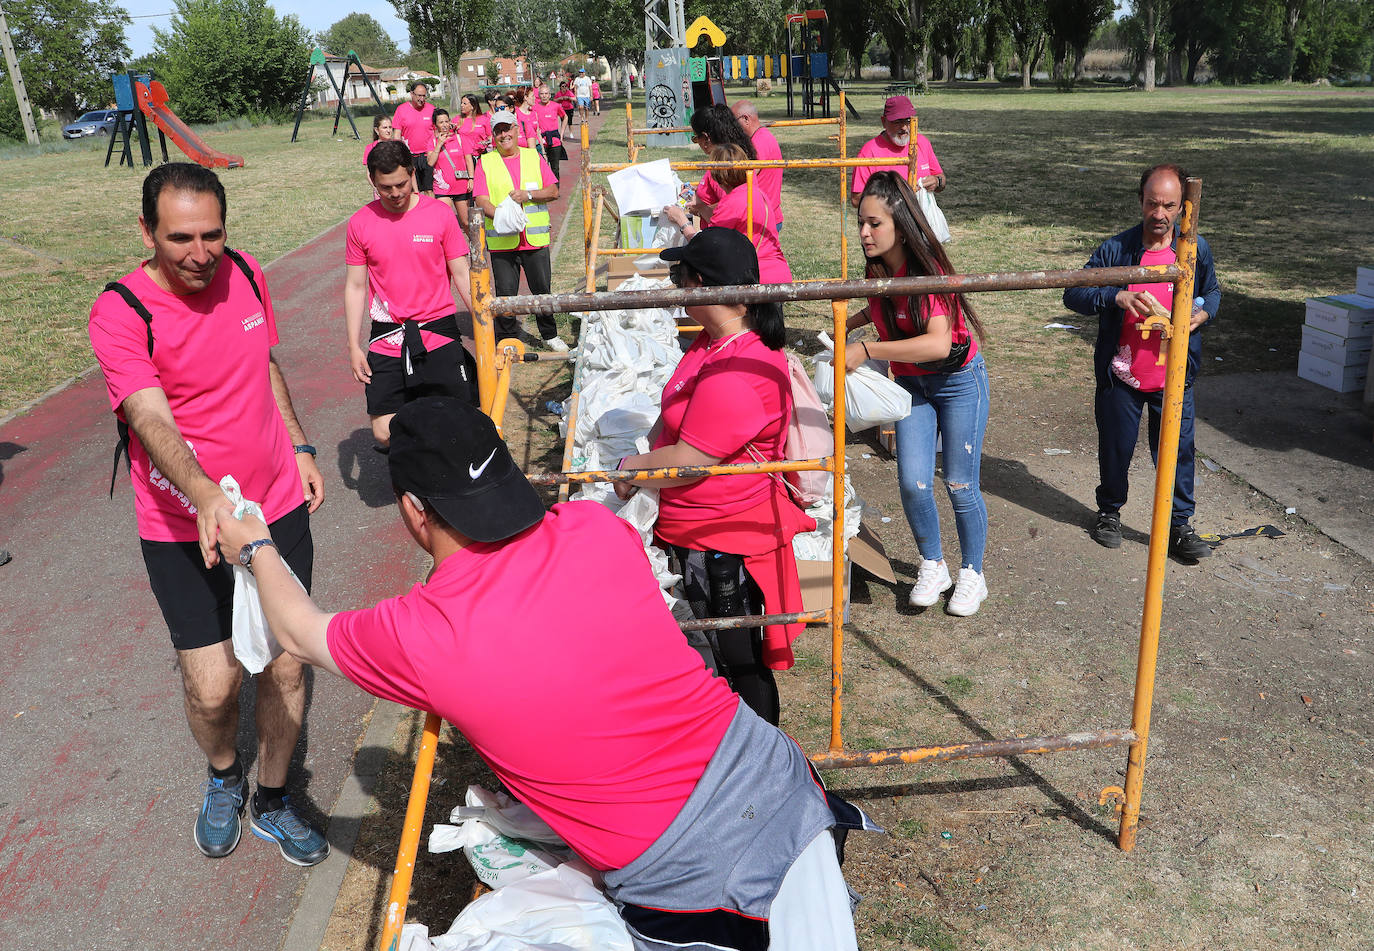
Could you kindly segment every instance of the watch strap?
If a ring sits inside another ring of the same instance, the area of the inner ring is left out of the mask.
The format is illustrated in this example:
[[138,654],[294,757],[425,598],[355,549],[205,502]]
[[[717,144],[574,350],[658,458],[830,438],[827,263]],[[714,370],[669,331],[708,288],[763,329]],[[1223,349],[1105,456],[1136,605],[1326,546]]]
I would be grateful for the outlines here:
[[296,454],[307,453],[313,457],[318,454],[315,446],[308,444],[298,444],[293,446],[294,451]]
[[270,537],[256,540],[245,545],[240,549],[239,558],[240,565],[250,570],[252,569],[252,562],[258,550],[264,547],[268,547],[277,548],[276,544]]

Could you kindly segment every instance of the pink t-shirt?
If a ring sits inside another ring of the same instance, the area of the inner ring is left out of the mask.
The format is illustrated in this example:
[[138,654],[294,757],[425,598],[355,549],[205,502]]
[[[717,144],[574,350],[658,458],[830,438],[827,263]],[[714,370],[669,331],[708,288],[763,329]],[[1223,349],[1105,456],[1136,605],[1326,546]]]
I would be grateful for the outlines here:
[[422,109],[416,109],[412,101],[408,100],[397,106],[392,118],[393,127],[400,130],[402,137],[414,155],[426,154],[434,147],[435,141],[433,122],[434,105],[428,101]]
[[696,199],[706,205],[716,205],[725,194],[724,190],[713,178],[710,170],[706,170],[696,187]]
[[554,133],[553,144],[561,144],[561,138],[557,135],[561,122],[562,110],[552,101],[546,104],[537,104],[532,107],[542,133]]
[[543,140],[540,128],[540,119],[532,110],[528,112],[517,109],[516,111],[518,134],[518,145],[532,148],[542,144]]
[[443,197],[451,196],[464,197],[470,193],[471,179],[458,177],[467,173],[465,145],[460,132],[443,143],[434,163],[434,192],[436,196]]
[[710,675],[666,609],[636,530],[594,501],[556,504],[540,524],[501,544],[471,544],[445,558],[426,582],[371,609],[341,613],[329,622],[329,654],[346,677],[373,695],[438,714],[462,733],[512,793],[548,823],[582,857],[599,869],[621,868],[636,858],[669,826],[696,785],[736,711],[739,701],[723,680]]
[[[416,205],[399,216],[385,210],[380,200],[373,200],[352,215],[346,229],[345,264],[367,267],[371,321],[400,324],[410,320],[425,322],[456,312],[447,262],[466,256],[469,248],[450,205],[419,194]],[[400,329],[370,345],[373,352],[400,355],[401,334]],[[451,342],[447,337],[422,331],[422,343],[431,350]]]
[[[781,192],[783,173],[782,168],[755,170],[755,181],[768,199],[773,211],[773,224],[775,229],[781,225],[783,218],[781,207]],[[759,160],[780,160],[782,156],[779,144],[776,138],[766,127],[760,126],[752,136],[751,140]]]
[[[704,330],[687,350],[664,389],[661,407],[662,429],[653,449],[683,441],[729,465],[757,461],[746,448],[750,442],[763,460],[776,461],[785,458],[787,423],[792,411],[790,377],[784,353],[768,349],[753,330],[713,341]],[[771,493],[785,493],[770,474],[745,474],[703,479],[691,485],[660,489],[660,511],[672,518],[700,520],[721,519],[740,514],[767,500]]]
[[490,114],[484,113],[477,116],[470,116],[456,124],[468,155],[478,156],[491,142]]
[[[873,157],[905,157],[909,155],[908,147],[896,147],[884,132],[870,140],[861,147],[858,153],[858,158]],[[942,173],[942,169],[925,135],[917,134],[917,156],[918,178]],[[900,165],[883,165],[881,166],[855,166],[851,189],[852,193],[861,193],[872,175],[880,171],[893,171],[905,178],[907,167]]]
[[[543,156],[539,156],[540,178],[538,182],[522,182],[520,176],[520,158],[518,153],[503,159],[516,189],[537,191],[557,184],[557,179],[554,175],[551,168]],[[483,164],[479,161],[475,170],[473,195],[491,197]],[[522,231],[519,245],[516,250],[531,250],[535,247],[527,239],[526,235]]]
[[[928,302],[928,320],[937,316],[948,316],[948,311],[939,297],[926,296],[921,298],[893,297],[894,317],[898,333],[892,336],[887,332],[882,316],[882,298],[868,298],[868,308],[874,326],[882,340],[907,339],[917,335],[917,327],[911,315],[912,300]],[[953,320],[951,330],[951,344],[968,342],[970,347],[965,366],[978,354],[978,341],[972,337],[960,312]],[[890,367],[894,375],[926,375],[936,371],[924,369],[914,364],[892,361]],[[894,276],[899,277],[907,276],[906,268],[902,267]]]
[[594,80],[591,85],[591,95],[593,99],[599,99],[601,96],[601,90],[599,84],[599,82]]
[[363,163],[366,169],[368,159],[372,150],[381,140],[374,140],[366,145],[364,151]]
[[[1163,336],[1156,332],[1149,333],[1144,339],[1133,318],[1124,317],[1118,342],[1118,349],[1110,364],[1113,374],[1130,386],[1142,392],[1157,392],[1164,388],[1167,366],[1157,363]],[[1173,285],[1170,281],[1144,284],[1130,284],[1127,289],[1134,292],[1149,291],[1166,310],[1172,307]],[[1145,250],[1139,263],[1143,266],[1174,264],[1177,254],[1171,246],[1156,250]]]
[[[153,354],[148,353],[146,323],[114,292],[101,293],[92,307],[87,332],[104,375],[111,405],[121,420],[123,400],[139,390],[158,386],[165,393],[178,429],[207,475],[217,483],[227,473],[237,479],[245,498],[259,502],[269,523],[302,505],[304,496],[291,442],[273,394],[269,374],[269,351],[278,341],[273,310],[264,275],[255,260],[245,254],[264,299],[260,303],[243,272],[225,255],[207,289],[184,297],[161,288],[141,267],[121,279],[152,314]],[[152,463],[136,434],[131,433],[129,450],[139,537],[151,541],[197,541],[196,508]]]
[[[791,282],[792,274],[781,249],[771,207],[767,197],[756,182],[753,189],[753,231],[752,238],[758,257],[760,282],[766,284]],[[710,220],[710,226],[730,228],[747,235],[748,205],[748,188],[743,184],[733,189],[720,199]]]

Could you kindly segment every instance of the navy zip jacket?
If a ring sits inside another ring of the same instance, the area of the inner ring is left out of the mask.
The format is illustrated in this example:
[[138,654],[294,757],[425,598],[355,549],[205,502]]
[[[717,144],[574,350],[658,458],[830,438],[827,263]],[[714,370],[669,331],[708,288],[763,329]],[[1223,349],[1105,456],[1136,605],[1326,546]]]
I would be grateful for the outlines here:
[[[1118,348],[1123,320],[1123,312],[1114,299],[1122,287],[1108,286],[1104,287],[1075,287],[1064,289],[1063,304],[1074,312],[1089,316],[1096,315],[1100,324],[1094,352],[1094,365],[1098,387],[1112,386],[1119,382],[1110,369],[1110,363]],[[1137,225],[1103,242],[1086,264],[1086,268],[1139,266],[1143,255],[1143,223]],[[1221,294],[1215,273],[1210,246],[1200,235],[1198,241],[1194,296],[1204,298],[1203,309],[1210,315],[1199,331],[1217,319]],[[1192,386],[1200,364],[1200,332],[1194,332],[1190,334],[1185,386]],[[1173,243],[1176,252],[1179,232],[1176,226]]]

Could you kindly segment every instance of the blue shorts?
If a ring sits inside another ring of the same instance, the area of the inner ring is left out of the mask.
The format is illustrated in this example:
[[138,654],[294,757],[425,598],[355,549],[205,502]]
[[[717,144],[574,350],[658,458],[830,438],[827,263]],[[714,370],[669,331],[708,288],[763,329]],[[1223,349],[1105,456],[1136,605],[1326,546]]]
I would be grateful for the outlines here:
[[589,108],[592,101],[590,97],[583,97],[579,96],[577,99],[577,106],[583,108]]

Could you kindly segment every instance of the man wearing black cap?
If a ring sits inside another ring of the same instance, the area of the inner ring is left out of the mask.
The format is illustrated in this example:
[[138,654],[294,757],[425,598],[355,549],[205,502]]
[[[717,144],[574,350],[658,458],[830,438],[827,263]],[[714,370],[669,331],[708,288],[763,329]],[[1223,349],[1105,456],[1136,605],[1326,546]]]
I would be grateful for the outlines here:
[[753,714],[724,683],[708,673],[668,613],[635,529],[595,502],[570,502],[546,512],[488,418],[466,403],[450,398],[425,398],[405,405],[394,418],[389,463],[403,523],[435,563],[426,581],[372,609],[324,614],[290,578],[259,520],[224,518],[219,525],[225,546],[247,548],[270,626],[287,651],[394,702],[435,712],[459,729],[510,790],[602,875],[640,949],[697,946],[741,948],[856,948],[848,895],[832,846],[833,808],[853,809],[827,799],[796,744]]

